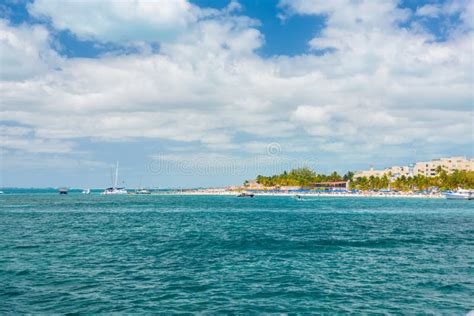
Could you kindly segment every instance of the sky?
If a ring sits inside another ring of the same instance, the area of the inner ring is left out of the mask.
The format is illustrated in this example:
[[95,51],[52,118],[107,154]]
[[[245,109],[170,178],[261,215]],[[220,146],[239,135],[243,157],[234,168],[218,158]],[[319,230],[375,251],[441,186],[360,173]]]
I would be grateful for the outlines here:
[[167,188],[204,187],[238,184],[259,174],[268,175],[299,167],[310,167],[321,173],[385,167],[449,156],[474,157],[474,52],[474,0],[466,0],[158,0],[114,1],[0,0],[0,187],[53,187],[102,188],[111,185],[111,173],[116,161],[120,162],[120,183],[129,188],[140,186]]

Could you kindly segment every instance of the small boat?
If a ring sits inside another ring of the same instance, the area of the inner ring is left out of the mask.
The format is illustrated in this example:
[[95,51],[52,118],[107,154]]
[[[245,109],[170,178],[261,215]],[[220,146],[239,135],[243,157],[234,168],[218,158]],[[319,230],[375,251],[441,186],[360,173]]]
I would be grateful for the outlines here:
[[104,190],[101,194],[102,195],[121,195],[128,194],[128,191],[124,188],[111,187]]
[[58,190],[60,195],[63,195],[68,194],[68,188],[59,188],[59,190]]
[[82,192],[82,194],[88,195],[91,194],[91,190],[89,189],[84,189]]
[[141,189],[137,189],[135,192],[135,194],[140,195],[147,195],[151,194],[151,191],[145,188],[139,188]]
[[238,195],[236,196],[239,197],[246,197],[253,198],[255,195],[252,193],[243,192]]
[[474,190],[470,190],[458,189],[457,191],[444,193],[445,198],[451,200],[474,200]]
[[118,182],[118,173],[119,163],[117,160],[116,167],[114,181],[114,186],[106,189],[100,194],[103,195],[123,195],[128,194],[127,190],[124,188],[120,188],[117,186]]
[[0,191],[0,194],[4,194],[4,192],[2,191]]

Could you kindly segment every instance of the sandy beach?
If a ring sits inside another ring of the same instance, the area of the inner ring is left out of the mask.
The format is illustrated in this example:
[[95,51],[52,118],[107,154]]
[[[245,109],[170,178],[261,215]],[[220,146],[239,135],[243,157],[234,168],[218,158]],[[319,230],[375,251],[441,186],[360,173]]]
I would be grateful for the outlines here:
[[[373,198],[444,198],[444,195],[438,193],[434,194],[426,194],[407,192],[361,192],[357,193],[347,192],[311,192],[307,193],[285,192],[252,192],[256,197],[261,196],[271,196],[294,197],[299,196],[303,198],[306,197],[350,197]],[[175,195],[223,195],[236,196],[240,194],[241,192],[213,189],[204,189],[200,190],[194,190],[172,191],[164,193],[160,193],[158,194]]]

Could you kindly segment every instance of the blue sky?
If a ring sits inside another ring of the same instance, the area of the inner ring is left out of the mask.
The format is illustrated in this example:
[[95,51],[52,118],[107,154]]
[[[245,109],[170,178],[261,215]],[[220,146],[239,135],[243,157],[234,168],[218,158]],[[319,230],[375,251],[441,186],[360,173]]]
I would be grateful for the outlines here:
[[110,185],[110,169],[118,159],[121,165],[121,180],[126,186],[177,187],[215,186],[237,184],[258,174],[269,174],[300,166],[309,166],[321,172],[356,170],[405,164],[450,155],[473,156],[473,0],[422,1],[280,0],[251,0],[231,1],[201,0],[66,2],[51,0],[19,1],[0,1],[0,98],[1,186],[38,186],[104,187]]

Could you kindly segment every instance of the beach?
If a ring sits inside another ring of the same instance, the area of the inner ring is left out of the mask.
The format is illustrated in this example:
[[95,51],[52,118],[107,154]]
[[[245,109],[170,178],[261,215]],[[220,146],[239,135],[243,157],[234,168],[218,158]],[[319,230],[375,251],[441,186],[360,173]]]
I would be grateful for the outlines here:
[[[255,196],[271,196],[294,197],[335,197],[368,198],[419,198],[442,199],[445,197],[440,193],[432,193],[428,194],[424,193],[402,192],[361,192],[357,193],[345,192],[292,192],[267,192],[263,191],[259,192],[251,191]],[[157,194],[178,195],[210,195],[238,196],[241,192],[232,191],[221,189],[202,189],[200,190],[174,190],[164,193],[162,192]]]

